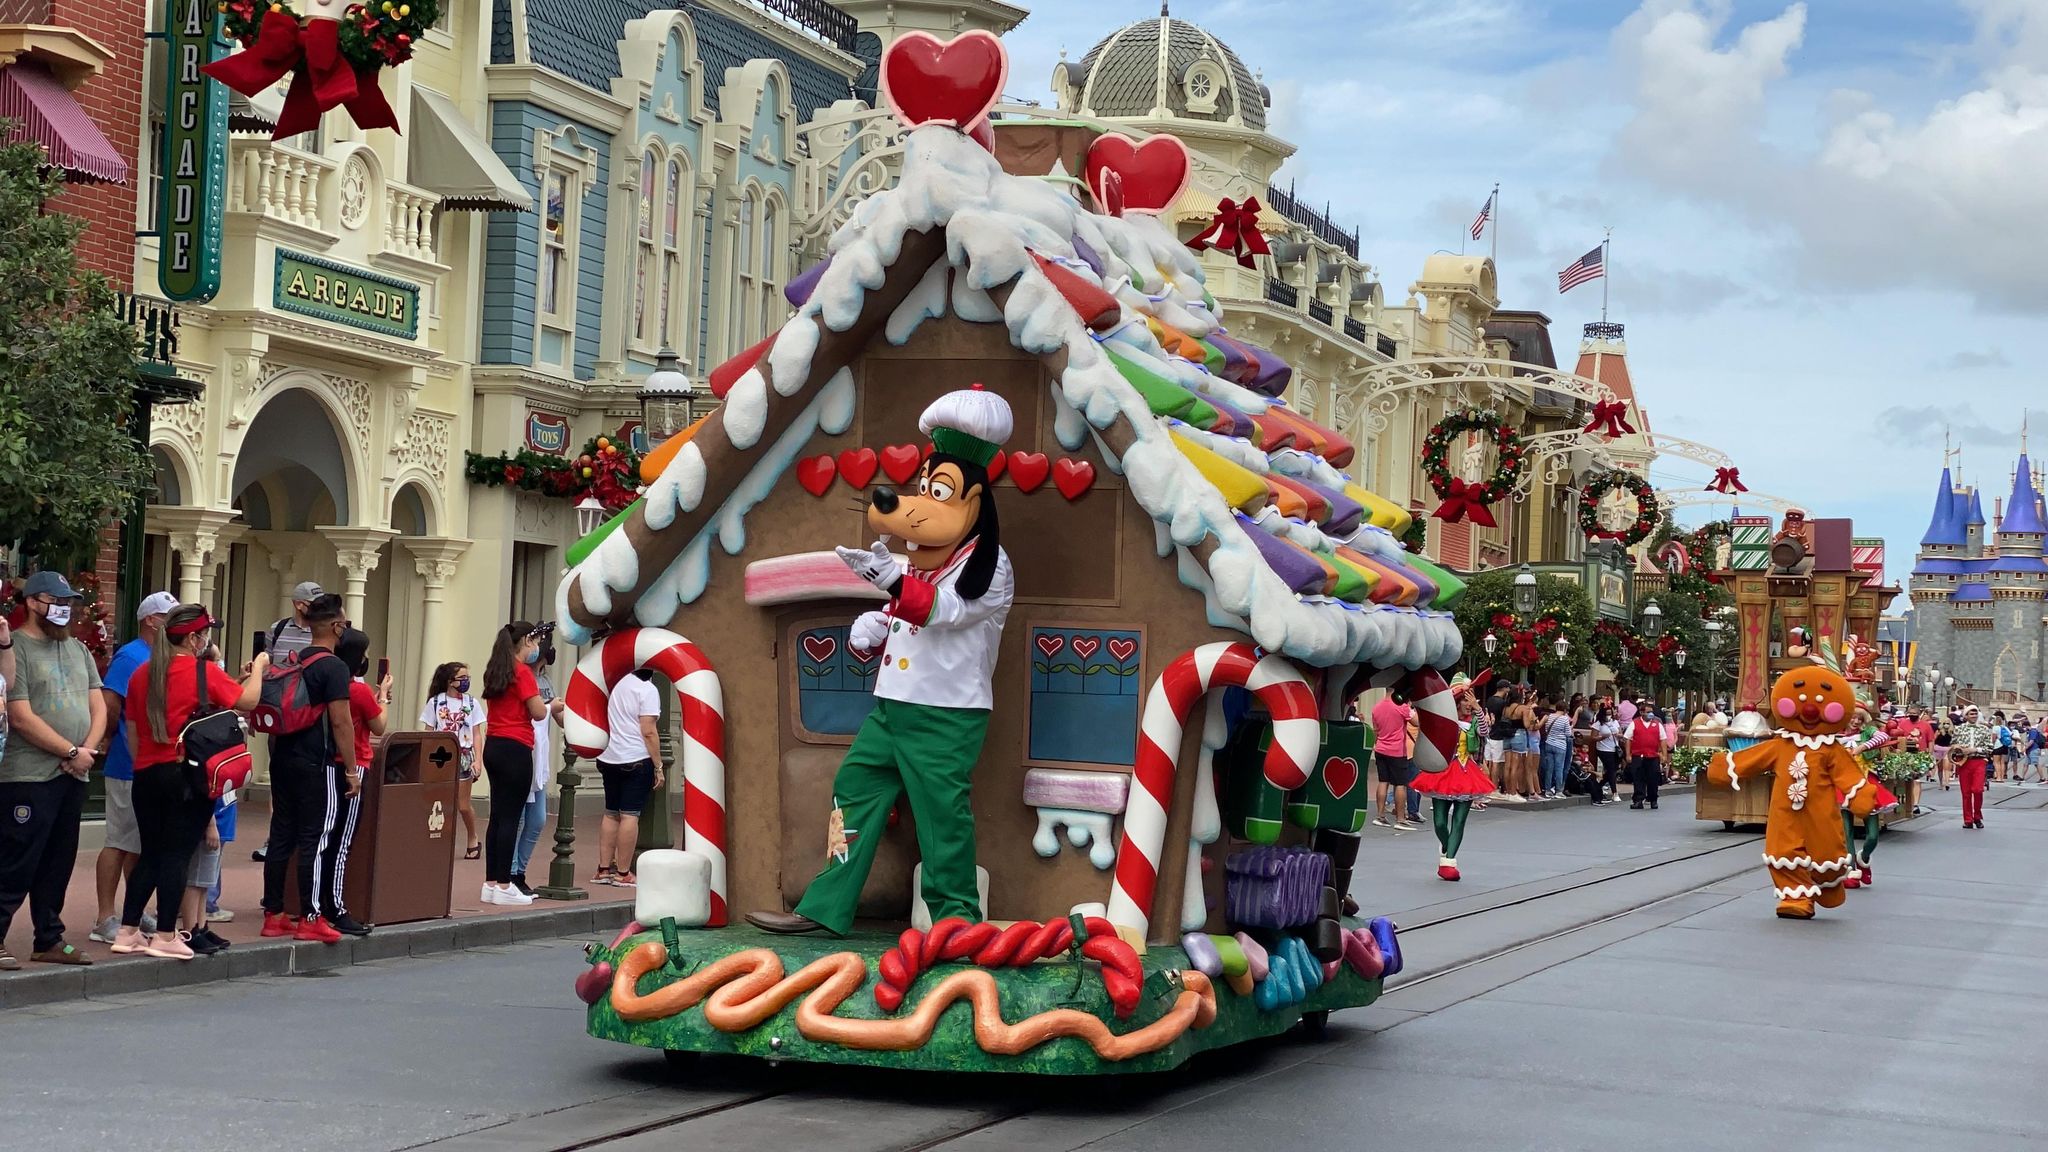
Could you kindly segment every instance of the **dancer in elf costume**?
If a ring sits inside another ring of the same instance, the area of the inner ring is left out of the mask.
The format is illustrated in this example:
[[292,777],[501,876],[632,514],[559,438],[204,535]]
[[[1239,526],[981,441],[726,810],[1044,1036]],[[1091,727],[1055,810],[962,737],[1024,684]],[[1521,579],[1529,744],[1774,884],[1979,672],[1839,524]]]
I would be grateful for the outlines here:
[[1433,827],[1441,848],[1438,878],[1454,882],[1461,879],[1456,859],[1473,802],[1491,794],[1495,787],[1475,761],[1476,751],[1483,748],[1485,736],[1478,728],[1483,723],[1484,711],[1473,706],[1477,684],[1461,683],[1452,686],[1461,707],[1467,714],[1461,727],[1456,754],[1442,770],[1418,775],[1410,785],[1418,794],[1431,797]]
[[[862,655],[882,650],[874,694],[878,699],[834,776],[828,860],[793,912],[757,911],[746,917],[759,928],[778,933],[847,932],[891,808],[907,794],[921,857],[923,895],[934,922],[954,918],[981,921],[970,783],[993,708],[992,676],[1014,588],[1010,561],[999,545],[998,524],[987,468],[1013,427],[1007,402],[977,386],[941,396],[922,414],[918,428],[935,446],[918,473],[916,491],[899,493],[886,486],[874,489],[866,519],[880,537],[869,549],[837,548],[850,570],[892,597],[885,609],[863,613],[850,629],[849,646]],[[899,557],[887,550],[891,538],[902,539],[907,555]]]
[[[1857,709],[1860,736],[1851,744],[1851,749],[1866,768],[1866,786],[1872,789],[1874,798],[1872,810],[1861,819],[1861,842],[1859,846],[1856,819],[1846,807],[1842,813],[1845,842],[1854,860],[1855,873],[1844,877],[1843,887],[1851,889],[1872,886],[1871,858],[1882,831],[1881,815],[1897,808],[1900,800],[1884,784],[1875,769],[1875,753],[1897,740],[1893,735],[1879,728],[1873,721],[1865,705]],[[1859,698],[1865,690],[1859,684]]]

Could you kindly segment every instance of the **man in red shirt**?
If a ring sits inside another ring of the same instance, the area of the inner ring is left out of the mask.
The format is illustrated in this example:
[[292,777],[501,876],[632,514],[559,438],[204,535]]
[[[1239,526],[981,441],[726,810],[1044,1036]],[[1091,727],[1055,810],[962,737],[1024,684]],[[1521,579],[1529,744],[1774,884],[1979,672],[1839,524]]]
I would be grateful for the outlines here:
[[1661,717],[1646,703],[1628,726],[1628,745],[1631,762],[1633,789],[1631,809],[1643,809],[1646,800],[1651,811],[1658,809],[1658,790],[1663,774],[1662,757],[1664,737]]

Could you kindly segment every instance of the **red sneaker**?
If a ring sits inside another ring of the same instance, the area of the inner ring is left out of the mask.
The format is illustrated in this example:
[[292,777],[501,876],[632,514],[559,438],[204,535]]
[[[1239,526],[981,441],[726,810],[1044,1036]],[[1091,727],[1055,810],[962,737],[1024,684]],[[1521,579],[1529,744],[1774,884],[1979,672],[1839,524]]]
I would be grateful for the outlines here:
[[299,922],[296,918],[280,913],[265,913],[260,936],[268,938],[282,937],[291,935],[299,928]]
[[344,936],[322,917],[315,916],[306,918],[299,924],[292,938],[298,941],[312,941],[330,945],[340,942]]
[[1872,872],[1869,866],[1866,865],[1861,867],[1860,883],[1864,887],[1872,886],[1873,882]]

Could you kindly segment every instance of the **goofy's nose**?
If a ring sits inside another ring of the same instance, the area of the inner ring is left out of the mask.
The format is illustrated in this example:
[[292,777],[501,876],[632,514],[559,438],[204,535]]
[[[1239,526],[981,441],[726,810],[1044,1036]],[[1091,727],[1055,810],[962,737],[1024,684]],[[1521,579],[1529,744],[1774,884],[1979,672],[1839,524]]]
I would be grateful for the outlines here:
[[892,514],[897,508],[899,503],[899,497],[895,490],[888,486],[878,486],[873,492],[870,499],[871,507],[876,511],[884,515]]

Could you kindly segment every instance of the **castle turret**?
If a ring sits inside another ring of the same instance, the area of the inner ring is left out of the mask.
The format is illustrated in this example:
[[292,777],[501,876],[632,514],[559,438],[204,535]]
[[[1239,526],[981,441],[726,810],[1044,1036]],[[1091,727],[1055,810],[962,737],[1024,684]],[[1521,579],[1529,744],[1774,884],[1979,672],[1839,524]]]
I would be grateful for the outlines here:
[[1971,558],[1979,558],[1985,555],[1985,528],[1987,522],[1983,512],[1980,495],[1977,489],[1973,486],[1967,490],[1967,510],[1964,517],[1966,555]]
[[1923,556],[1930,554],[1951,554],[1962,547],[1966,541],[1963,510],[1959,510],[1950,470],[1943,468],[1930,522],[1921,542]]
[[1968,501],[1955,489],[1951,472],[1943,468],[1930,519],[1910,580],[1910,593],[1916,617],[1917,665],[1924,667],[1952,667],[1951,598],[1967,565],[1962,555],[1967,539]]

